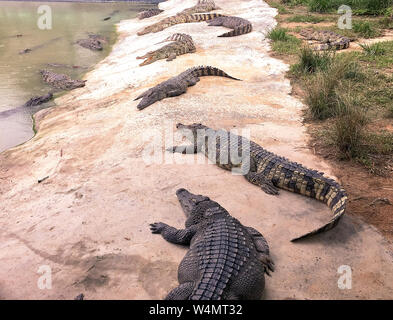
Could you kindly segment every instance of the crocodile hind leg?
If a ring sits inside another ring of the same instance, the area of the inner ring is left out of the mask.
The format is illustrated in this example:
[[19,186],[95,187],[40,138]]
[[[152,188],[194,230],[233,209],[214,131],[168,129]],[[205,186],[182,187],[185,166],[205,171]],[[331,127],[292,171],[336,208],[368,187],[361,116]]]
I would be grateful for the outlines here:
[[269,254],[269,247],[267,242],[263,235],[255,229],[251,227],[247,227],[247,229],[249,233],[252,237],[255,247],[259,254],[259,258],[264,265],[265,267],[265,273],[270,276],[270,274],[269,270],[273,272],[274,270],[274,263]]
[[264,267],[261,261],[257,259],[250,261],[247,264],[243,266],[242,270],[239,272],[238,276],[234,278],[229,287],[224,295],[223,300],[257,300],[261,299],[265,286]]
[[272,181],[267,179],[263,174],[254,172],[255,171],[249,171],[245,176],[246,179],[250,182],[256,185],[261,187],[262,190],[266,193],[270,195],[277,195],[280,193],[279,192],[278,188],[273,185]]
[[192,293],[195,285],[193,282],[187,282],[181,284],[177,287],[170,291],[166,297],[165,300],[188,300]]
[[167,61],[169,62],[175,59],[176,59],[176,54],[175,53],[171,53],[166,60]]

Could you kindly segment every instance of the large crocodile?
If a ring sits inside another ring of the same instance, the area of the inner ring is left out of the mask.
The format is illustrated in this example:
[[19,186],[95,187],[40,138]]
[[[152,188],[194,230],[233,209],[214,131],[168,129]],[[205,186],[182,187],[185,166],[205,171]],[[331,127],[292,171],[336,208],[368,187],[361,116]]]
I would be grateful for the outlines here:
[[179,33],[175,33],[163,41],[175,41],[166,45],[161,48],[154,51],[149,52],[143,56],[137,57],[137,59],[147,59],[139,65],[142,66],[150,64],[158,60],[163,59],[167,59],[167,61],[175,60],[177,56],[189,53],[193,53],[196,52],[195,44],[194,43],[192,37],[186,34]]
[[186,23],[206,21],[222,15],[215,13],[211,14],[195,15],[201,13],[207,13],[211,11],[219,9],[215,4],[213,0],[199,0],[195,6],[186,9],[173,16],[164,19],[152,25],[148,26],[142,30],[137,33],[139,36],[150,33],[155,33],[163,30],[169,27],[177,24]]
[[43,80],[53,87],[57,89],[66,90],[70,90],[81,87],[84,87],[85,85],[86,80],[75,80],[71,79],[68,75],[55,73],[48,70],[41,70],[40,72],[42,76]]
[[256,143],[245,138],[223,130],[213,130],[201,124],[184,125],[180,123],[176,127],[187,132],[187,138],[192,139],[193,143],[191,146],[177,146],[167,149],[172,152],[178,152],[184,154],[202,152],[212,161],[220,167],[229,170],[236,168],[241,168],[241,172],[249,182],[259,186],[266,194],[277,195],[279,188],[314,198],[323,202],[329,206],[333,213],[333,218],[325,225],[304,235],[290,240],[295,241],[332,229],[338,222],[345,212],[347,197],[346,191],[334,180],[326,177],[320,172],[312,170],[266,150]]
[[140,20],[152,17],[157,15],[163,12],[164,10],[156,8],[152,8],[141,12],[137,14],[138,19]]
[[223,16],[222,14],[214,13],[189,14],[188,14],[182,13],[166,18],[156,23],[146,27],[142,30],[137,33],[139,36],[144,35],[150,33],[154,33],[159,32],[167,28],[177,24],[199,22],[212,20],[212,19]]
[[90,34],[89,33],[88,38],[82,39],[77,40],[76,43],[81,46],[88,49],[95,51],[99,51],[103,50],[103,46],[106,42],[107,44],[107,39],[102,36],[94,34]]
[[253,228],[244,226],[219,204],[205,196],[192,194],[185,189],[179,189],[176,193],[179,201],[187,217],[185,224],[185,229],[179,230],[162,222],[150,224],[153,233],[161,234],[164,239],[175,244],[190,245],[190,249],[181,262],[178,269],[179,286],[172,290],[167,296],[166,300],[217,300],[242,299],[251,300],[260,299],[265,286],[264,272],[269,275],[274,269],[274,264],[270,257],[268,244],[262,234]]
[[315,50],[332,50],[330,49],[340,50],[347,49],[350,45],[350,39],[344,36],[342,36],[333,32],[324,30],[320,31],[305,29],[300,32],[301,36],[308,40],[314,40],[322,42],[314,47]]
[[141,110],[151,105],[156,102],[169,97],[173,97],[178,96],[186,92],[188,87],[194,85],[200,81],[199,77],[206,76],[217,76],[224,77],[236,80],[240,80],[229,75],[223,71],[217,68],[209,66],[200,66],[191,68],[190,68],[180,74],[165,81],[146,91],[140,95],[134,100],[142,99],[137,108]]
[[252,31],[252,26],[251,22],[245,19],[239,17],[229,16],[220,16],[222,17],[217,17],[211,20],[207,21],[209,26],[222,26],[227,28],[234,29],[231,31],[223,34],[218,37],[229,37],[236,36],[244,34],[249,33]]

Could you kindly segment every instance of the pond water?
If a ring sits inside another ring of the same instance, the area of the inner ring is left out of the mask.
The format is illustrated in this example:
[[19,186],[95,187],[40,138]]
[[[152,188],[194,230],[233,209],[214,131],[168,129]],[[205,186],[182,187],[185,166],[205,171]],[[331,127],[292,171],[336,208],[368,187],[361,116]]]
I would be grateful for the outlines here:
[[[124,19],[134,18],[138,12],[156,5],[137,2],[93,3],[86,3],[4,2],[0,1],[0,152],[29,140],[34,135],[32,119],[32,114],[43,108],[54,105],[53,101],[37,107],[20,107],[33,96],[42,96],[53,89],[42,81],[39,71],[45,68],[54,72],[67,74],[73,78],[80,78],[102,59],[109,54],[112,45],[116,39],[116,29],[114,24]],[[75,44],[78,39],[88,38],[88,33],[100,34],[108,39],[108,43],[102,51],[92,51]],[[42,26],[49,27],[50,19],[44,21],[43,16],[49,12],[46,7],[39,8],[44,5],[48,5],[51,11],[52,21],[51,29],[42,29]],[[23,54],[18,53],[27,48],[32,48],[31,52]],[[56,92],[55,97],[61,94]],[[51,66],[47,64],[56,64]]]

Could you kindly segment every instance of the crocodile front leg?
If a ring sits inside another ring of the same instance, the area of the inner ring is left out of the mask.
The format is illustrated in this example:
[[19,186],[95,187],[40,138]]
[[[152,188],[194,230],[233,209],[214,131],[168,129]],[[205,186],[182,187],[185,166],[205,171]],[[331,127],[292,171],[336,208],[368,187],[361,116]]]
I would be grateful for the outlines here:
[[250,182],[256,185],[261,187],[262,190],[266,193],[270,195],[277,195],[280,193],[279,192],[278,188],[273,185],[272,181],[267,179],[263,174],[254,172],[255,171],[249,171],[245,176],[246,179]]
[[196,227],[194,226],[184,229],[177,229],[168,225],[164,223],[159,222],[157,223],[150,224],[150,228],[153,234],[161,234],[163,238],[169,242],[176,244],[189,245],[192,238],[196,232]]
[[195,154],[199,152],[200,148],[199,146],[194,144],[194,145],[175,146],[168,148],[165,150],[173,153],[190,154]]

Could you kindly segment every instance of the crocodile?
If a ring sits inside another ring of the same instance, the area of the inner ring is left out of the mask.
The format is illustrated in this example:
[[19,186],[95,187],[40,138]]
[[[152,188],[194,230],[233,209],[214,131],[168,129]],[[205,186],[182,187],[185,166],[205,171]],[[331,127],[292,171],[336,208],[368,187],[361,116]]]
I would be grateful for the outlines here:
[[176,24],[189,23],[199,22],[212,20],[213,19],[224,15],[216,13],[194,14],[187,14],[179,13],[179,14],[164,19],[156,23],[146,27],[142,30],[137,33],[138,36],[144,35],[150,33],[156,33],[161,31]]
[[27,101],[23,106],[23,107],[27,107],[36,106],[45,103],[49,101],[53,98],[53,94],[54,93],[50,92],[48,94],[41,96],[36,96]]
[[87,39],[80,39],[76,41],[76,43],[85,48],[95,51],[99,51],[103,50],[103,46],[107,41],[105,38],[99,35],[93,34],[89,34]]
[[176,33],[164,40],[164,41],[175,41],[172,43],[168,44],[157,50],[149,52],[143,56],[137,57],[137,59],[147,59],[139,65],[142,66],[150,64],[158,60],[163,59],[167,59],[167,61],[175,60],[177,56],[189,53],[193,53],[197,51],[196,50],[192,37],[186,34]]
[[185,14],[204,13],[209,12],[214,10],[218,10],[220,9],[215,3],[213,0],[198,0],[198,2],[195,6],[185,9],[182,12],[181,10],[181,14]]
[[29,53],[35,50],[40,49],[53,43],[63,38],[64,37],[58,37],[51,39],[39,45],[37,45],[33,47],[24,49],[20,51],[19,52],[20,55],[24,54]]
[[194,85],[200,81],[199,77],[206,76],[217,76],[224,77],[240,81],[240,79],[235,78],[229,75],[223,71],[217,68],[209,66],[200,66],[196,67],[190,68],[176,76],[169,79],[165,81],[146,91],[137,97],[134,101],[142,99],[137,108],[141,110],[151,105],[160,100],[170,97],[178,96],[186,92],[188,87]]
[[197,4],[190,8],[185,9],[174,16],[168,17],[152,25],[148,26],[142,30],[137,33],[139,36],[150,33],[155,33],[163,30],[169,27],[177,24],[186,23],[198,22],[210,20],[223,15],[215,13],[207,14],[206,13],[219,9],[212,0],[199,0]]
[[41,70],[40,73],[42,76],[43,80],[53,87],[57,89],[66,90],[70,90],[81,87],[84,87],[85,85],[86,80],[75,80],[71,79],[68,75],[55,73],[48,70]]
[[229,37],[241,35],[252,32],[252,26],[251,22],[245,19],[239,17],[229,16],[220,16],[222,17],[217,17],[211,20],[207,21],[209,26],[222,26],[227,28],[234,29],[231,31],[218,36],[219,37]]
[[[248,181],[260,187],[266,193],[272,195],[279,195],[279,188],[316,199],[328,205],[333,213],[333,218],[325,225],[299,237],[292,239],[292,242],[329,230],[336,226],[340,219],[344,215],[347,202],[347,195],[345,189],[334,180],[324,176],[324,173],[309,169],[298,163],[289,160],[266,150],[256,143],[245,138],[223,130],[214,130],[199,123],[184,125],[180,123],[175,126],[186,133],[188,138],[194,142],[191,146],[175,146],[166,150],[185,154],[202,152],[214,163],[220,167],[228,170],[239,169]],[[240,159],[236,159],[234,155],[242,155]]]
[[269,246],[263,235],[253,228],[244,226],[219,204],[206,196],[192,194],[184,188],[177,190],[176,194],[187,219],[185,223],[185,229],[177,229],[161,222],[151,224],[150,227],[153,234],[161,234],[164,239],[174,244],[189,245],[189,250],[178,267],[178,274],[179,286],[167,293],[166,300],[252,300],[260,299],[265,287],[265,281],[264,274],[270,275],[270,271],[274,271],[274,263],[270,257]]
[[150,9],[140,12],[137,16],[139,20],[140,20],[152,17],[157,15],[163,12],[164,10],[156,8],[152,8],[154,9]]
[[349,48],[351,39],[340,35],[330,31],[318,31],[307,29],[305,29],[300,32],[301,36],[308,40],[314,40],[322,42],[314,47],[315,50],[329,50],[333,49],[337,50],[341,50]]

